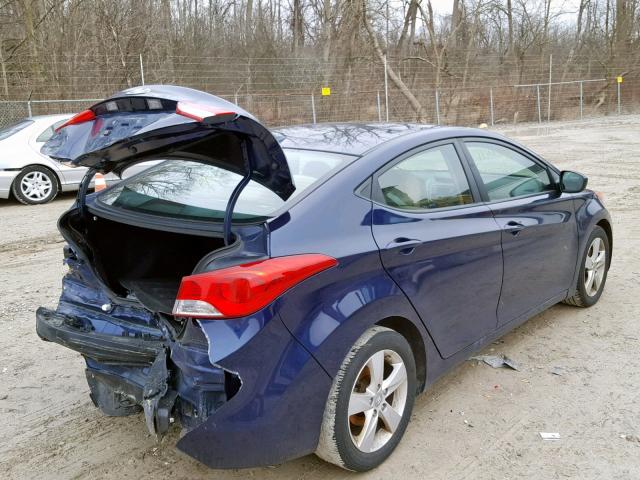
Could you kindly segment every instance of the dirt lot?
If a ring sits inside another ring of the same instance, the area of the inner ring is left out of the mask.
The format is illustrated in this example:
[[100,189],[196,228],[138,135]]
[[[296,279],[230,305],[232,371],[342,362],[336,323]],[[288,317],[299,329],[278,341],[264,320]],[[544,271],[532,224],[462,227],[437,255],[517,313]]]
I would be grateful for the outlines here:
[[[448,374],[417,400],[412,422],[399,448],[382,467],[358,478],[537,478],[625,479],[640,478],[640,326],[638,302],[640,291],[640,120],[638,116],[571,123],[542,128],[524,127],[504,131],[525,143],[562,168],[582,171],[590,177],[590,187],[604,192],[614,220],[614,256],[605,293],[597,306],[587,310],[558,305],[533,319],[488,348],[484,352],[505,353],[523,366],[519,372],[466,362]],[[9,200],[0,202],[0,411],[3,421],[0,437],[0,470],[3,478],[287,478],[354,477],[311,456],[270,468],[239,471],[210,471],[174,449],[175,433],[158,445],[148,436],[142,417],[105,418],[90,403],[80,355],[38,339],[34,327],[34,310],[40,305],[55,306],[59,291],[62,268],[62,241],[56,230],[56,218],[74,199],[70,194],[44,206],[26,207]],[[561,440],[542,441],[540,432],[560,432]],[[561,377],[549,372],[553,367],[564,367]]]

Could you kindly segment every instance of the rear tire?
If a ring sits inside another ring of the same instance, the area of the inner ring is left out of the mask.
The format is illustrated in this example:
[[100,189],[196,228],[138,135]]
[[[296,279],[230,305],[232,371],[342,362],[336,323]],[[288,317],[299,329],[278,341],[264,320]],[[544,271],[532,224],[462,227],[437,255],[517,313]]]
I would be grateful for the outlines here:
[[411,348],[403,336],[388,328],[375,326],[366,331],[358,340],[347,355],[338,373],[334,379],[325,409],[318,447],[316,453],[320,458],[346,469],[356,471],[367,471],[380,465],[394,450],[404,434],[414,405],[416,389],[416,376],[415,363]]
[[609,241],[605,231],[600,226],[595,226],[590,235],[586,243],[586,247],[581,260],[581,265],[575,293],[572,297],[567,298],[564,302],[569,305],[586,308],[591,306],[597,303],[603,291],[606,282],[609,265],[610,251]]
[[57,196],[59,188],[57,176],[49,169],[43,166],[37,165],[32,165],[24,168],[22,170],[14,180],[12,186],[12,190],[13,194],[18,201],[24,204],[30,205],[43,204],[52,200]]

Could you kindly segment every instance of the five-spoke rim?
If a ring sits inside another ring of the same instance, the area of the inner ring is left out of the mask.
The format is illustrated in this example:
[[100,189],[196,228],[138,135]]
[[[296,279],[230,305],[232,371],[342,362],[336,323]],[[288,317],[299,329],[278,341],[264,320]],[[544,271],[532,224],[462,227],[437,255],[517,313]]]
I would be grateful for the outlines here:
[[39,201],[48,197],[52,191],[53,185],[50,177],[44,173],[39,171],[34,171],[26,174],[22,179],[20,183],[20,188],[23,195],[31,200]]
[[369,454],[383,447],[391,438],[401,422],[406,404],[408,388],[407,372],[403,361],[399,354],[392,350],[381,350],[370,357],[360,371],[352,388],[348,410],[348,424],[352,441],[359,450]]
[[606,248],[604,242],[601,238],[598,237],[594,239],[589,247],[585,261],[584,278],[584,282],[586,293],[591,297],[596,295],[601,287],[606,269]]

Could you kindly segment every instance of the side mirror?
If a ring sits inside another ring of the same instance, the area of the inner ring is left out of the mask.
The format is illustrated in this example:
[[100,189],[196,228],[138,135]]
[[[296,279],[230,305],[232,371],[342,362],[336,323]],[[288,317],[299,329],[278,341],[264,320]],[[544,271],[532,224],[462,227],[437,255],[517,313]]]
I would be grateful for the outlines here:
[[578,193],[582,191],[586,188],[588,181],[587,177],[579,173],[572,171],[562,171],[560,175],[560,191],[568,193]]

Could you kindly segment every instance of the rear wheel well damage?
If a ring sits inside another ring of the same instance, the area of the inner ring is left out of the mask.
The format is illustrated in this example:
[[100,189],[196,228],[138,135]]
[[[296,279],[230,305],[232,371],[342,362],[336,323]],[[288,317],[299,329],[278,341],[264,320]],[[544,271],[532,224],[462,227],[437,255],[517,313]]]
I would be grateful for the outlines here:
[[419,330],[411,321],[403,317],[394,316],[386,318],[377,322],[376,325],[385,327],[395,331],[400,334],[406,339],[410,346],[413,354],[416,366],[417,393],[422,392],[426,384],[426,348]]

